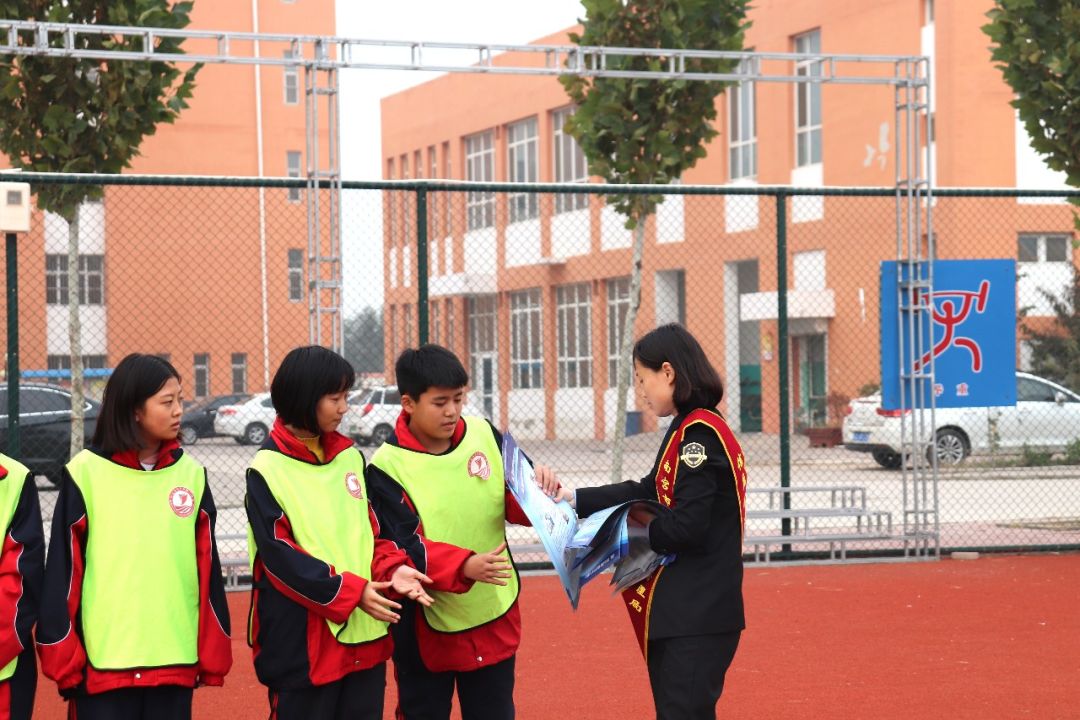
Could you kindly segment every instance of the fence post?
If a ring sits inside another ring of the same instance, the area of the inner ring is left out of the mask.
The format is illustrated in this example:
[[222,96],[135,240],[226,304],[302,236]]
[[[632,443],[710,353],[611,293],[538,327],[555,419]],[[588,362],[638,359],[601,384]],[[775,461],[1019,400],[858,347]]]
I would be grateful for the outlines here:
[[427,344],[429,336],[429,324],[428,251],[427,222],[427,190],[423,187],[418,187],[416,191],[417,245],[417,263],[418,279],[417,286],[418,298],[417,302],[418,310],[418,345]]
[[6,233],[7,317],[7,362],[8,424],[7,453],[17,459],[21,454],[21,440],[19,396],[20,365],[19,358],[18,306],[17,235],[13,233]]
[[[788,323],[787,225],[786,201],[789,195],[781,189],[776,195],[777,308],[778,316],[778,334],[779,412],[780,470],[780,485],[784,488],[790,487],[791,475],[790,446],[790,389]],[[781,518],[781,534],[787,536],[791,534],[790,518]],[[791,509],[790,494],[786,492],[782,494],[783,510]],[[786,543],[781,550],[785,553],[790,552],[792,547]]]

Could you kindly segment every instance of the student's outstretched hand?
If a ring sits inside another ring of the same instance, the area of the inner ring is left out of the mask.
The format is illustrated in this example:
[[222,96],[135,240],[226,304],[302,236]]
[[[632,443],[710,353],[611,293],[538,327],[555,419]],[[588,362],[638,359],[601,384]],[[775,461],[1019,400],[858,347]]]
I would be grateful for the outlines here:
[[554,472],[549,466],[543,465],[536,465],[534,469],[536,483],[544,492],[549,497],[554,498],[560,487],[560,483],[556,480]]
[[465,577],[475,581],[498,585],[508,585],[507,581],[511,576],[511,562],[500,554],[507,548],[505,540],[495,549],[487,553],[477,553],[466,561],[463,569]]
[[392,589],[404,597],[416,601],[429,608],[435,600],[424,590],[423,584],[429,584],[433,581],[429,577],[415,569],[406,565],[401,565],[394,572],[390,581]]
[[364,588],[359,606],[362,610],[378,620],[390,623],[396,623],[401,617],[393,610],[399,610],[401,605],[379,593],[388,588],[393,584],[389,581],[382,582],[368,581]]

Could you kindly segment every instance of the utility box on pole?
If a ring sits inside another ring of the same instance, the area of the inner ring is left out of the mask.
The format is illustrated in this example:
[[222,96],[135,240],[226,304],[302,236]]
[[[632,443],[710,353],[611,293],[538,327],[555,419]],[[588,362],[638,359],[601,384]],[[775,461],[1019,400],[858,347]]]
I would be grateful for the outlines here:
[[21,446],[19,394],[20,365],[19,361],[17,239],[17,233],[29,233],[31,217],[30,187],[28,183],[0,182],[0,230],[5,236],[7,291],[7,353],[6,364],[8,408],[0,408],[0,413],[7,412],[7,452],[16,457],[20,455]]
[[8,182],[0,182],[0,232],[9,233],[22,233],[29,232],[31,217],[30,187],[28,183]]

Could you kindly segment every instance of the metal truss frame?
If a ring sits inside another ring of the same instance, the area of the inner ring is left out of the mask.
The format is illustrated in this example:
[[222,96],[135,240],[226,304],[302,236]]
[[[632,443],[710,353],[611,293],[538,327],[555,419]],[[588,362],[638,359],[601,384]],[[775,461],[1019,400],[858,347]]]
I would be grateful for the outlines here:
[[[900,344],[901,384],[913,391],[900,394],[910,401],[910,420],[903,419],[904,459],[902,463],[905,553],[919,558],[939,555],[937,460],[934,451],[934,363],[916,373],[915,364],[933,341],[932,305],[912,300],[932,285],[934,257],[933,206],[928,130],[931,126],[930,63],[927,57],[913,56],[732,52],[669,49],[370,40],[325,36],[66,24],[0,19],[0,55],[117,60],[305,67],[306,82],[308,249],[311,342],[342,348],[341,190],[338,96],[340,70],[386,70],[556,77],[566,75],[605,78],[893,86],[894,90],[896,254],[901,273],[899,330],[913,341]],[[319,97],[327,97],[329,127],[328,165],[320,166]],[[185,53],[160,52],[159,41],[165,38],[184,40]],[[624,69],[639,57],[662,61],[659,70]],[[780,372],[787,373],[786,324],[780,323]],[[787,254],[778,253],[778,285],[787,287]],[[781,393],[781,423],[788,423],[788,397]],[[319,188],[329,187],[325,222]],[[786,319],[786,295],[781,292],[778,316]],[[763,72],[763,64],[782,66],[779,72]],[[805,73],[791,73],[796,64],[810,69]],[[790,449],[781,444],[781,464]],[[333,328],[324,336],[325,318]]]

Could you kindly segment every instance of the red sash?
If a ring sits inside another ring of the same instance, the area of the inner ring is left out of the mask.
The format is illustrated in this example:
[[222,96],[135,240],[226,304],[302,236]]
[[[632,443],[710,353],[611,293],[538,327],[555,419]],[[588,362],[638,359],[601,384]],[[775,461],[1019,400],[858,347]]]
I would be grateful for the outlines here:
[[[744,455],[740,444],[726,422],[715,413],[702,409],[697,409],[688,414],[682,423],[671,435],[661,457],[655,479],[656,491],[659,502],[670,508],[675,506],[674,490],[678,476],[679,460],[678,453],[687,429],[696,424],[705,424],[715,431],[723,447],[734,476],[740,512],[740,533],[745,525],[745,493],[747,478]],[[624,590],[622,596],[628,611],[634,631],[644,656],[647,662],[649,622],[653,597],[660,576],[665,568],[661,567],[649,578],[636,586]]]

